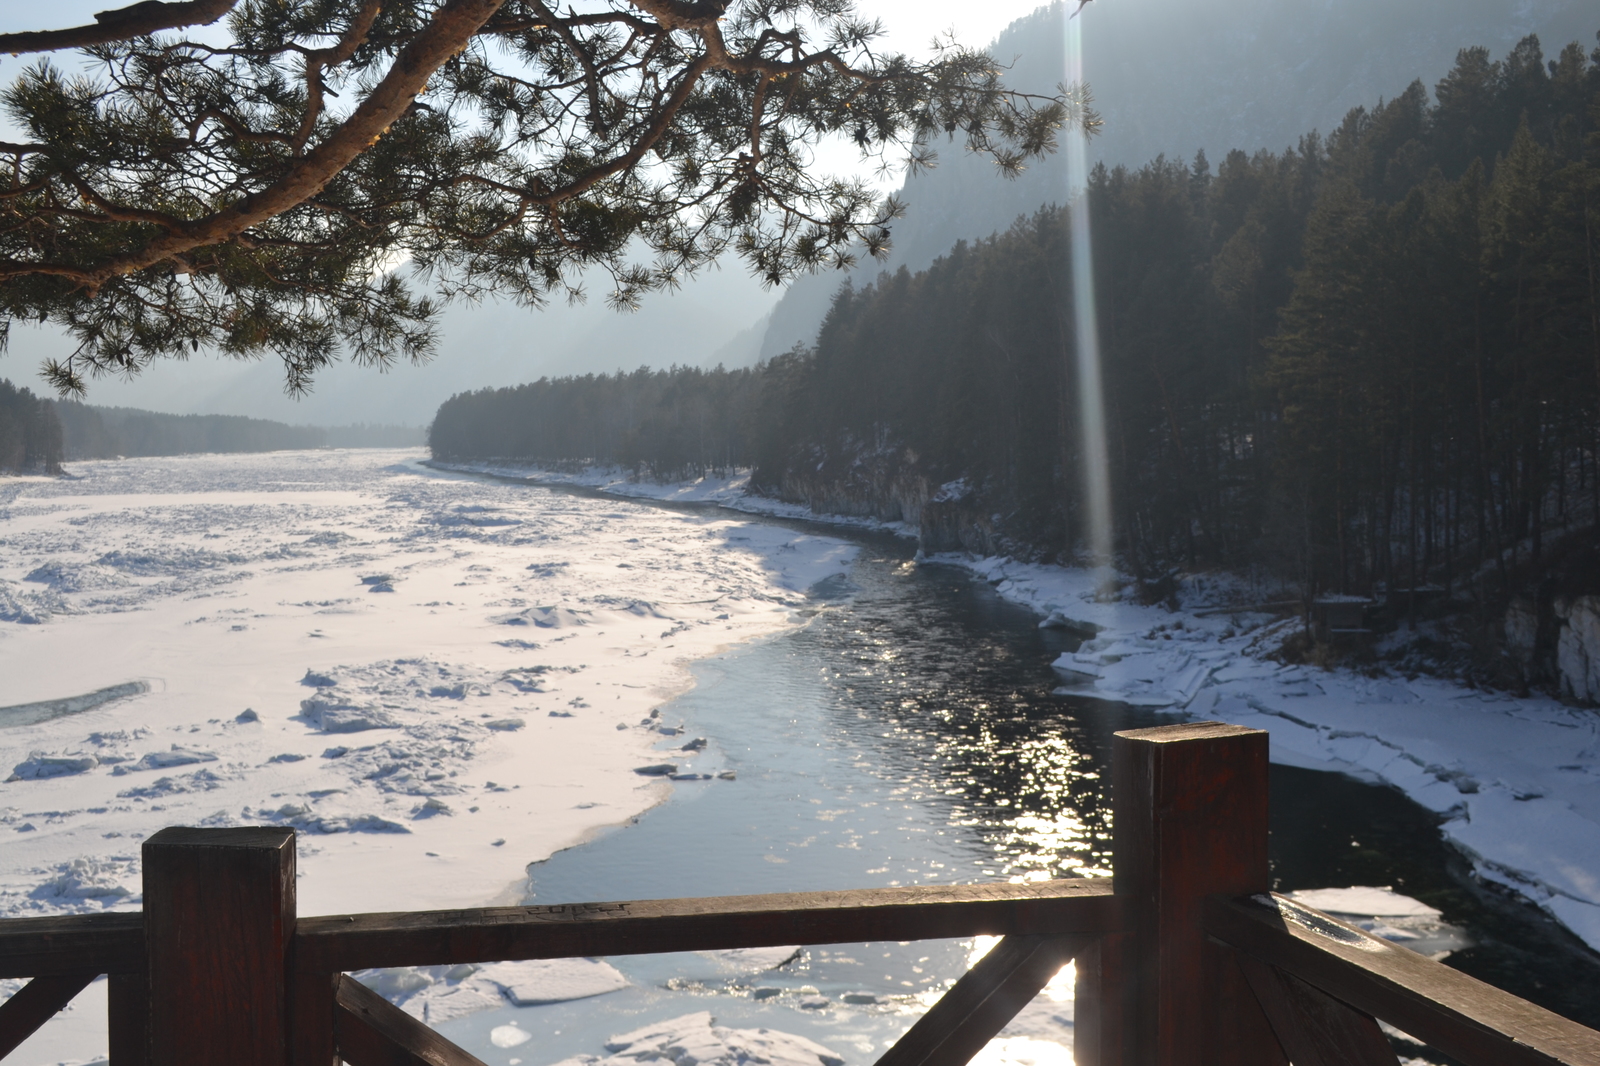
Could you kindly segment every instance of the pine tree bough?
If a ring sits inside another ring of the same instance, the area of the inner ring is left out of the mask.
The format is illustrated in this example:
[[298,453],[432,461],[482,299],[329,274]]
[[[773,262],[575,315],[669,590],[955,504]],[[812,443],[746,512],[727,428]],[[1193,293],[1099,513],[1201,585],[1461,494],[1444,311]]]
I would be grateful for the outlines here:
[[[24,139],[0,148],[0,330],[13,320],[57,323],[77,342],[73,353],[44,367],[56,389],[82,393],[88,375],[135,372],[155,359],[209,347],[240,357],[278,356],[292,392],[341,354],[367,364],[428,358],[442,302],[500,296],[537,308],[553,296],[583,298],[583,276],[596,270],[610,281],[609,303],[628,309],[648,290],[672,287],[721,255],[737,255],[767,281],[885,251],[899,202],[880,200],[866,182],[814,173],[817,145],[842,135],[877,165],[931,166],[940,139],[991,156],[1003,175],[1054,149],[1061,129],[1098,127],[1085,90],[1063,85],[1053,97],[1011,92],[995,59],[946,41],[927,62],[878,51],[881,27],[860,17],[849,0],[594,0],[562,6],[541,0],[150,0],[98,15],[94,27],[0,35],[0,48],[14,52],[82,49],[68,64],[46,57],[22,72],[0,99]],[[218,24],[188,36],[166,31]]]

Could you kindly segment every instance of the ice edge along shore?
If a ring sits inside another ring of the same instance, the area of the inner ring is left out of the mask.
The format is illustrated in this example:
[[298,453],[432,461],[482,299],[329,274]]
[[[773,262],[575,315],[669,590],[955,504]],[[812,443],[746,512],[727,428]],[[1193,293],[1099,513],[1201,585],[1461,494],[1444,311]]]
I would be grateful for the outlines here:
[[[1292,624],[1263,615],[1224,611],[1234,591],[1225,578],[1208,577],[1184,590],[1191,606],[1176,611],[1098,597],[1099,576],[1091,572],[1001,558],[940,555],[926,561],[962,567],[986,579],[1001,597],[1033,609],[1046,623],[1071,625],[1096,634],[1079,649],[1056,660],[1064,689],[1189,716],[1271,730],[1273,760],[1282,764],[1337,771],[1394,787],[1442,817],[1444,837],[1469,857],[1480,876],[1537,904],[1596,951],[1600,949],[1600,714],[1545,698],[1520,698],[1426,677],[1366,677],[1346,669],[1323,670],[1275,663],[1265,657]],[[439,465],[544,484],[578,485],[622,497],[717,504],[734,510],[914,535],[908,527],[847,516],[831,516],[747,493],[747,475],[677,484],[640,483],[614,467],[564,473],[500,463]]]

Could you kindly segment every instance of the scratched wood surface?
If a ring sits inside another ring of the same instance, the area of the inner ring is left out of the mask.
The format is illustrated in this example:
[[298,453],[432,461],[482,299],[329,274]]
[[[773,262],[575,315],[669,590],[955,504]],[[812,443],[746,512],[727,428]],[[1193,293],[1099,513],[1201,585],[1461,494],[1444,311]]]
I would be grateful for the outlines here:
[[1560,1016],[1428,958],[1281,897],[1260,897],[1260,901],[1218,898],[1208,901],[1204,916],[1206,931],[1213,937],[1419,1039],[1470,1066],[1600,1066],[1600,1033]]
[[295,939],[294,966],[304,972],[350,971],[374,967],[629,954],[767,946],[1021,934],[1096,934],[1120,928],[1120,906],[1109,879],[1070,879],[1026,884],[946,886],[424,912],[377,913],[300,919]]

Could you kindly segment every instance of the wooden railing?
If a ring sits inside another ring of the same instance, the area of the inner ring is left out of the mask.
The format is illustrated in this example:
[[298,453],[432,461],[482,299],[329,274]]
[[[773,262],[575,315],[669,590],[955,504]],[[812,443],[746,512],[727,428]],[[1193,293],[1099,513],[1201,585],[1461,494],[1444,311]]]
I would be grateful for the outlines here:
[[1268,891],[1266,733],[1201,722],[1117,734],[1113,764],[1115,881],[1103,879],[296,918],[294,833],[282,828],[165,829],[143,845],[144,913],[0,921],[0,976],[33,979],[0,1007],[0,1056],[10,1052],[100,974],[108,974],[110,1066],[471,1066],[479,1061],[345,974],[365,968],[770,946],[1000,935],[1003,939],[882,1056],[877,1066],[963,1066],[1072,959],[1077,962],[1075,1050],[1077,1066],[1396,1066],[1398,1060],[1375,1020],[1381,1018],[1469,1066],[1600,1065],[1600,1034]]

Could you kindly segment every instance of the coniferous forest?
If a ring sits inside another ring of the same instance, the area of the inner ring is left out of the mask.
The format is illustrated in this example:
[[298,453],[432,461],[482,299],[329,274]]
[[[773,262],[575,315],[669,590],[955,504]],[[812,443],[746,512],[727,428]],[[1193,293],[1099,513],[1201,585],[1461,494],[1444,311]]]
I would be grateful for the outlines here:
[[63,452],[62,428],[49,401],[35,396],[29,389],[17,387],[7,380],[0,378],[0,473],[17,473],[52,474],[59,473]]
[[676,367],[662,372],[649,369],[538,381],[527,385],[456,395],[442,405],[428,433],[433,456],[447,460],[488,457],[517,459],[552,464],[603,462],[627,466],[650,478],[672,479],[726,472],[752,464],[761,427],[755,411],[769,385],[767,368],[729,370]]
[[[1311,593],[1466,587],[1572,551],[1574,530],[1587,545],[1600,512],[1600,53],[1572,43],[1550,59],[1530,37],[1501,59],[1469,47],[1431,93],[1420,83],[1282,151],[1093,171],[1088,190],[1118,558],[1143,580],[1178,566],[1258,567]],[[455,397],[440,410],[431,438],[437,455],[612,460],[667,473],[748,463],[763,490],[823,507],[919,521],[930,544],[1071,561],[1085,545],[1069,212],[1050,206],[986,241],[959,245],[925,272],[882,275],[874,285],[840,291],[815,343],[748,372],[679,372],[571,379]]]

